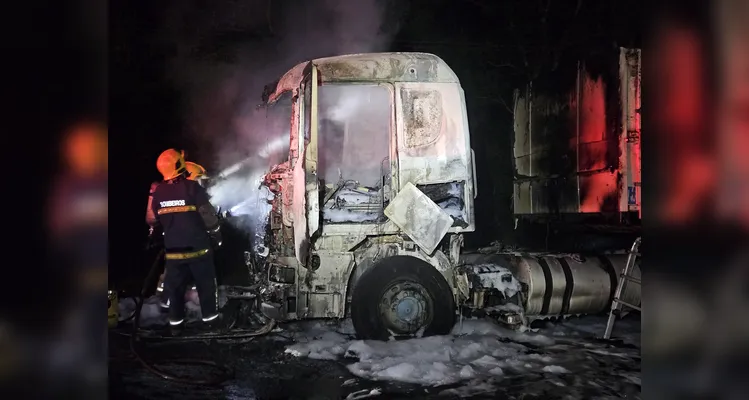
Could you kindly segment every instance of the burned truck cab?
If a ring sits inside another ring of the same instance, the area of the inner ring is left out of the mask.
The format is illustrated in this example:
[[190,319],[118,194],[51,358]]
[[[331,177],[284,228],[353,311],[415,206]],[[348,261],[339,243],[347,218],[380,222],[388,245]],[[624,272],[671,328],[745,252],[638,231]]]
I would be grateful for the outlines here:
[[289,70],[266,95],[269,106],[279,101],[291,103],[288,160],[269,169],[263,182],[274,194],[265,244],[269,250],[263,268],[262,312],[277,321],[310,318],[343,318],[350,314],[360,336],[376,338],[388,334],[410,334],[417,330],[442,331],[455,320],[455,304],[467,295],[467,281],[455,274],[462,243],[462,233],[474,231],[475,167],[470,142],[464,92],[456,75],[440,57],[424,53],[381,53],[337,56],[302,63]]

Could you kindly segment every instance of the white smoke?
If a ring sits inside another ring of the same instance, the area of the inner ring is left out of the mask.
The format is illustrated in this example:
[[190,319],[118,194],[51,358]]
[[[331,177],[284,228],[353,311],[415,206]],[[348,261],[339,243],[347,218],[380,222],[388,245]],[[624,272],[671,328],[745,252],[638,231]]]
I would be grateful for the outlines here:
[[222,211],[228,211],[232,216],[231,220],[235,226],[246,232],[254,234],[258,238],[262,239],[265,233],[263,228],[271,209],[270,201],[274,198],[269,189],[261,185],[264,171],[256,167],[253,171],[232,176],[209,189],[212,203],[220,207]]
[[[211,201],[214,205],[219,206],[224,210],[228,211],[233,215],[238,215],[248,213],[247,211],[241,209],[240,205],[245,206],[249,206],[253,205],[257,206],[261,205],[263,199],[268,197],[267,195],[262,197],[260,189],[263,171],[238,174],[220,182],[209,189],[211,197]],[[246,196],[249,192],[253,196]]]
[[290,111],[286,113],[286,121],[279,117],[285,110],[276,110],[276,115],[269,117],[270,110],[257,108],[265,85],[275,81],[296,64],[309,59],[345,54],[386,51],[391,39],[397,28],[396,17],[386,17],[386,13],[396,15],[392,7],[401,7],[399,0],[324,0],[320,1],[272,0],[216,0],[212,1],[182,0],[169,9],[162,28],[164,45],[172,50],[169,67],[176,86],[183,96],[184,129],[200,146],[194,154],[193,160],[212,168],[207,173],[214,176],[223,169],[249,158],[248,165],[211,189],[212,201],[226,210],[246,203],[245,212],[255,220],[263,220],[269,209],[266,201],[268,194],[260,190],[260,178],[272,165],[282,162],[288,151]]
[[[351,118],[366,102],[366,99],[361,95],[361,91],[356,86],[352,87],[342,87],[337,90],[336,97],[326,109],[327,111],[323,117],[337,122],[344,122]],[[345,101],[340,100],[345,99]]]
[[327,183],[357,181],[360,185],[376,187],[381,179],[381,165],[389,153],[389,138],[391,106],[391,94],[385,87],[374,85],[354,85],[348,86],[332,85],[320,87],[319,98],[320,133],[318,139],[318,176]]

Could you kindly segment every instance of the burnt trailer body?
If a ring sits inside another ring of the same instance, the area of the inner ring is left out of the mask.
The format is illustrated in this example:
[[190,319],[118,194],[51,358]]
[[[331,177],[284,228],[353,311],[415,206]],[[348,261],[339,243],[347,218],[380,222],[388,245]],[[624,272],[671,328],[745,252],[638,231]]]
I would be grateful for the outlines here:
[[606,226],[639,225],[641,205],[640,118],[641,96],[641,50],[620,48],[609,53],[569,62],[515,91],[514,118],[514,164],[515,172],[513,196],[514,214],[518,220],[531,223],[555,221],[560,223],[575,224],[590,222]]

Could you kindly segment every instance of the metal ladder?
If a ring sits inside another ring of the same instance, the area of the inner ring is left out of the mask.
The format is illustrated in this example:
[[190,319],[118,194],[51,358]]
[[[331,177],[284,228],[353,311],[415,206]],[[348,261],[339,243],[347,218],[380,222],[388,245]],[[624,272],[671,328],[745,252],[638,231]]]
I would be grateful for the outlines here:
[[606,339],[610,339],[615,320],[623,306],[636,310],[641,312],[641,307],[631,304],[620,299],[625,282],[629,281],[641,285],[641,279],[635,278],[633,276],[629,275],[633,268],[637,259],[641,255],[639,250],[641,241],[641,237],[638,237],[633,244],[630,250],[625,267],[620,276],[616,289],[603,338]]

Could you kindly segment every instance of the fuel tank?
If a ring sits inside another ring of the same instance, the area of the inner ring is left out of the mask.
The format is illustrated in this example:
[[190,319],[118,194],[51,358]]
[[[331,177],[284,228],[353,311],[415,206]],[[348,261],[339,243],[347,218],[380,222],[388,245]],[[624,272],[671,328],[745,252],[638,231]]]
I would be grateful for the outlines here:
[[[594,256],[563,254],[533,253],[511,253],[484,256],[480,262],[494,264],[509,270],[521,284],[522,300],[526,316],[540,318],[551,316],[560,316],[580,314],[594,314],[609,310],[611,305],[619,278],[627,262],[627,254],[617,254]],[[626,282],[620,299],[639,306],[641,302],[641,285],[631,282]],[[641,273],[638,259],[630,275],[640,280]]]

